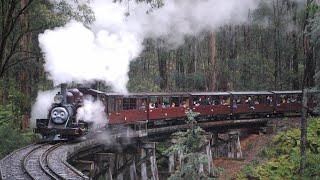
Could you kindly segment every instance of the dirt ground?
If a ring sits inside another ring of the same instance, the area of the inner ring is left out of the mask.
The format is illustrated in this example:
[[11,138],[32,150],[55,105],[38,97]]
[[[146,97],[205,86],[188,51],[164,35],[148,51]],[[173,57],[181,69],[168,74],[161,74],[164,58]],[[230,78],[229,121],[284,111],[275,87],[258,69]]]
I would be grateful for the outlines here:
[[237,160],[233,159],[221,158],[214,159],[214,165],[217,167],[223,168],[223,171],[219,177],[219,179],[235,179],[235,175],[243,168],[248,164],[254,161],[263,162],[259,154],[262,149],[270,144],[273,137],[278,133],[292,128],[299,127],[300,123],[300,118],[286,118],[282,119],[273,119],[270,123],[274,128],[273,134],[250,134],[246,137],[241,138],[241,144],[243,155],[243,159]]

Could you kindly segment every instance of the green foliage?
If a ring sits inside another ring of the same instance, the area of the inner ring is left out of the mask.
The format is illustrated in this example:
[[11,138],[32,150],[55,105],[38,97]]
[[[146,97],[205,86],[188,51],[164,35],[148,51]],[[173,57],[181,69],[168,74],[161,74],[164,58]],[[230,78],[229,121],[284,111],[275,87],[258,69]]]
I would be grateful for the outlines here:
[[187,119],[187,123],[193,125],[196,123],[196,119],[195,118],[201,113],[195,112],[194,112],[191,110],[190,110],[186,112]]
[[204,154],[198,153],[189,153],[184,157],[186,160],[185,164],[184,164],[181,166],[179,168],[175,173],[168,178],[170,180],[186,180],[205,179],[211,179],[204,173],[199,173],[199,167],[200,163],[205,164],[207,163],[207,158]]
[[25,146],[31,143],[34,138],[34,135],[32,131],[30,130],[23,132],[16,128],[15,125],[9,124],[1,124],[0,127],[0,138],[1,136],[0,143],[0,159],[7,155],[13,151],[17,149]]
[[56,9],[59,16],[66,20],[70,20],[73,19],[77,21],[82,22],[87,25],[91,24],[95,19],[94,13],[93,12],[87,4],[78,2],[79,3],[71,2],[63,0],[56,3],[55,4],[55,9]]
[[187,122],[192,127],[185,132],[178,132],[173,135],[173,139],[177,142],[165,151],[166,154],[183,154],[184,158],[183,161],[183,165],[179,166],[175,173],[171,175],[170,180],[190,179],[203,179],[201,178],[211,179],[204,173],[199,173],[200,164],[206,165],[208,161],[206,154],[200,152],[203,148],[208,142],[206,136],[206,132],[199,127],[195,127],[195,117],[199,114],[191,111],[185,112],[188,118]]
[[[256,166],[252,165],[246,166],[243,170],[238,176],[239,179],[245,179],[248,177],[256,177],[260,179],[300,179],[298,171],[300,163],[300,129],[293,129],[288,131],[281,133],[274,137],[272,142],[273,146],[265,149],[259,154],[270,159],[265,163],[261,165]],[[304,178],[319,178],[320,166],[320,156],[319,152],[320,148],[320,118],[309,119],[308,132],[308,139],[307,164],[307,168],[305,173]]]
[[320,9],[319,5],[315,3],[312,3],[307,6],[307,10],[310,15],[310,17],[312,17],[317,13],[320,11]]
[[20,129],[20,125],[19,121],[21,120],[21,117],[16,110],[17,109],[13,104],[10,104],[6,105],[0,105],[0,155],[0,159],[12,152],[14,150],[30,144],[34,138],[35,138],[33,133],[32,130],[21,131]]
[[198,127],[193,130],[191,128],[184,132],[178,132],[173,135],[173,138],[177,140],[177,142],[166,151],[166,154],[169,154],[181,152],[184,154],[190,154],[188,153],[198,152],[206,143],[207,145],[206,135],[205,131],[199,127]]
[[31,129],[21,130],[21,124],[22,116],[30,108],[28,104],[30,101],[30,96],[25,94],[18,90],[17,85],[14,81],[9,81],[8,100],[7,98],[6,104],[0,105],[0,159],[7,155],[16,149],[20,148],[29,144],[35,139],[35,137]]

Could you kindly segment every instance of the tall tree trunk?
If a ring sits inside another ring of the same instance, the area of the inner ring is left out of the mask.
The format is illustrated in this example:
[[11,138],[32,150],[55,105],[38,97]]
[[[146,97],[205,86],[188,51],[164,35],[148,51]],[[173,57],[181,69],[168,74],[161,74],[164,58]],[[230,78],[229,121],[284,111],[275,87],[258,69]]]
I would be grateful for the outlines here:
[[160,88],[162,91],[166,91],[167,89],[167,84],[168,80],[167,73],[167,61],[166,57],[167,58],[166,54],[163,49],[162,47],[158,47],[157,51],[158,57],[158,63],[160,79]]
[[307,103],[308,105],[307,98],[307,89],[303,89],[302,107],[301,128],[300,126],[301,134],[300,153],[301,157],[300,162],[300,176],[303,178],[306,165],[306,159],[307,141],[307,125],[308,127],[307,120]]
[[182,57],[183,55],[183,50],[184,49],[180,48],[176,51],[176,70],[177,74],[175,78],[176,78],[175,81],[176,87],[180,90],[184,90],[185,86],[185,81],[184,83],[185,78],[184,71],[184,65]]
[[278,44],[279,38],[279,31],[278,27],[279,23],[278,20],[279,12],[278,7],[279,9],[279,2],[280,1],[276,0],[276,2],[273,2],[274,20],[274,55],[274,62],[275,66],[274,75],[274,89],[277,90],[278,90],[279,74],[279,63],[280,59],[279,54],[279,48]]
[[[314,48],[311,42],[311,34],[310,36],[311,29],[310,20],[314,17],[310,17],[312,16],[307,9],[306,11],[304,27],[304,45],[305,62],[304,73],[304,84],[305,88],[313,87],[315,84],[314,78],[315,72],[315,65],[313,49]],[[307,0],[307,7],[311,5],[313,1],[311,0]]]
[[313,48],[311,42],[310,31],[311,33],[311,28],[309,23],[311,18],[313,18],[309,12],[309,8],[312,4],[314,0],[307,0],[306,9],[305,13],[306,11],[304,26],[304,39],[303,37],[304,43],[305,65],[304,70],[303,93],[304,91],[303,100],[302,114],[301,123],[301,142],[300,151],[301,155],[300,166],[300,175],[303,176],[304,174],[305,169],[306,165],[306,160],[307,140],[307,125],[308,127],[307,118],[307,114],[306,110],[307,102],[307,94],[306,89],[307,89],[314,86],[315,64],[314,65]]
[[196,51],[197,51],[196,47],[197,39],[194,37],[193,37],[189,39],[188,52],[188,59],[187,68],[186,66],[187,73],[190,78],[189,77],[189,82],[185,83],[188,84],[188,89],[186,90],[199,90],[200,87],[197,85],[199,85],[196,78],[197,69],[196,64],[197,61],[196,56],[197,56]]
[[[30,110],[29,112],[30,107],[29,96],[31,95],[31,91],[30,84],[32,84],[31,75],[30,71],[33,71],[32,73],[36,73],[28,67],[28,64],[25,63],[23,66],[25,67],[18,70],[19,83],[20,85],[20,90],[24,95],[23,103],[20,104],[24,107],[19,107],[22,109],[23,117],[21,120],[21,124],[23,129],[27,127],[30,115]],[[29,34],[22,36],[20,43],[21,50],[27,52],[29,51],[29,42],[31,41],[31,37],[30,34]],[[28,15],[26,11],[26,13],[20,15],[20,23],[21,29],[27,30],[29,22],[28,21]],[[20,2],[20,6],[21,8],[25,7],[28,3],[29,0],[21,0]]]
[[[299,67],[299,61],[298,57],[299,51],[298,43],[299,43],[297,34],[297,30],[293,30],[292,37],[293,50],[292,61],[292,71],[294,75],[293,79],[292,88],[292,89],[296,90],[299,89],[300,82],[299,81],[299,70],[298,65]],[[294,1],[293,3],[293,7],[292,8],[293,12],[293,16],[292,21],[293,19],[293,24],[296,26],[298,26],[297,17],[297,5]]]
[[299,83],[300,85],[299,78],[299,69],[298,67],[299,63],[298,56],[299,50],[297,40],[298,42],[297,36],[295,31],[292,36],[293,40],[293,46],[294,50],[293,48],[292,65],[293,67],[292,68],[294,76],[293,78],[292,88],[295,90],[299,89]]
[[217,89],[217,70],[216,65],[217,67],[216,56],[216,43],[215,32],[211,32],[210,35],[209,43],[210,57],[208,64],[209,66],[209,77],[208,90],[212,91],[216,91]]

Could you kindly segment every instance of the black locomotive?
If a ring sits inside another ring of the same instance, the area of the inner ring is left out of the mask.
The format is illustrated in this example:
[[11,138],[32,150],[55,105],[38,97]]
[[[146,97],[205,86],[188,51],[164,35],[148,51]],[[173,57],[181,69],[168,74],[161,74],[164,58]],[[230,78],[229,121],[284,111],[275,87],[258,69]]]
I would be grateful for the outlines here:
[[47,119],[36,119],[36,127],[34,132],[42,135],[46,139],[58,140],[69,139],[73,139],[82,136],[87,133],[90,125],[82,120],[77,120],[76,116],[78,108],[80,108],[83,104],[83,94],[77,89],[73,89],[67,90],[67,85],[62,83],[61,88],[61,93],[59,92],[54,98],[54,102],[51,107],[49,111]]

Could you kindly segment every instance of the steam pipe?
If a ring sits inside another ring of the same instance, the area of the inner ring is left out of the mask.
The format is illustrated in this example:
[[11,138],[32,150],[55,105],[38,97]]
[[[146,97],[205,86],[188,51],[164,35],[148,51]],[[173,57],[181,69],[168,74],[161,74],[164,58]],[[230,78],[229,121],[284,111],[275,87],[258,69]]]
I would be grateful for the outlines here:
[[67,84],[66,83],[62,83],[61,86],[61,94],[63,97],[63,103],[66,103],[67,101]]

